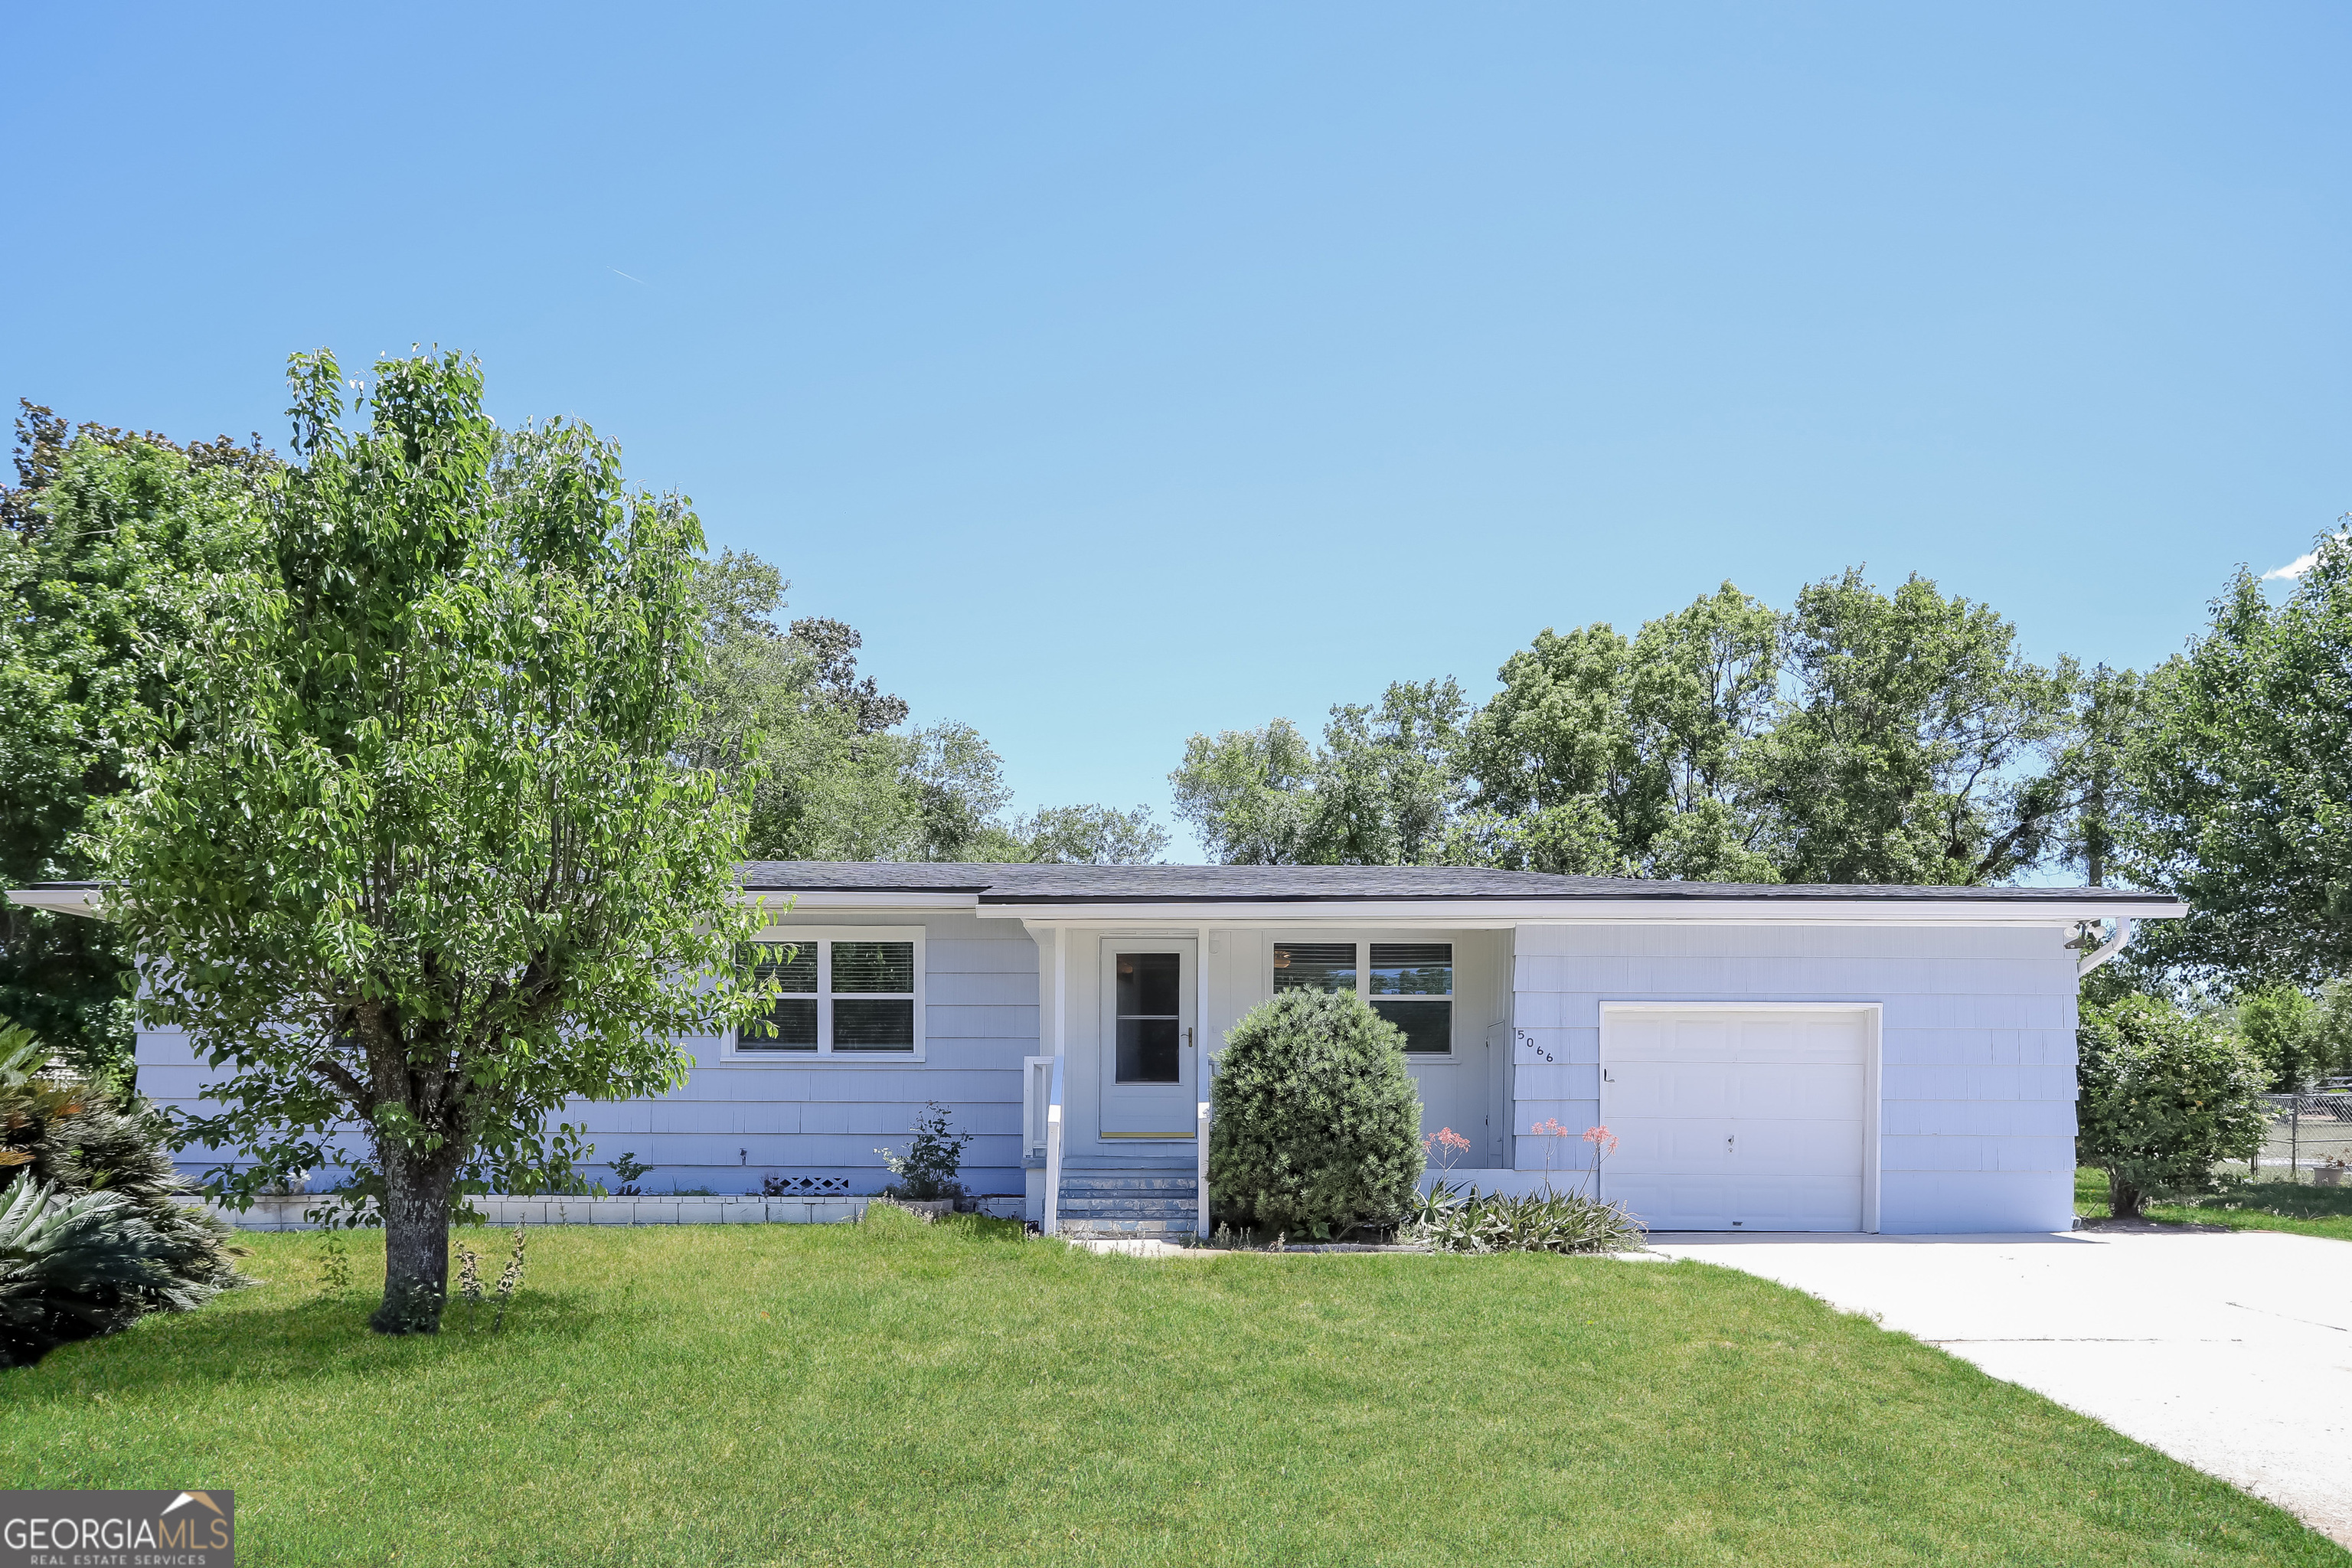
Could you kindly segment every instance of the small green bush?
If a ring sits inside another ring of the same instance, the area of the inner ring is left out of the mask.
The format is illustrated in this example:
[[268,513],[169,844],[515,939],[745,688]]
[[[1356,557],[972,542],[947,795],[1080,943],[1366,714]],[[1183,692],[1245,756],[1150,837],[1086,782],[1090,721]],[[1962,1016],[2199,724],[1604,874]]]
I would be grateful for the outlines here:
[[1388,1224],[1407,1210],[1424,1166],[1418,1092],[1402,1059],[1402,1035],[1356,995],[1287,992],[1252,1010],[1229,1032],[1213,1089],[1208,1179],[1219,1215],[1232,1224],[1320,1239],[1355,1226]]
[[2148,1195],[2206,1191],[2216,1161],[2249,1157],[2260,1147],[2263,1128],[2261,1095],[2267,1076],[2263,1066],[2239,1038],[2209,1020],[2189,1016],[2166,1001],[2137,994],[2083,1009],[2078,1036],[2078,1159],[2106,1173],[2112,1215],[2132,1218]]
[[961,1198],[965,1191],[958,1177],[961,1154],[975,1135],[951,1133],[949,1110],[938,1102],[928,1102],[924,1113],[916,1120],[908,1151],[903,1154],[888,1148],[876,1150],[897,1180],[883,1188],[882,1197],[910,1201],[933,1201]]

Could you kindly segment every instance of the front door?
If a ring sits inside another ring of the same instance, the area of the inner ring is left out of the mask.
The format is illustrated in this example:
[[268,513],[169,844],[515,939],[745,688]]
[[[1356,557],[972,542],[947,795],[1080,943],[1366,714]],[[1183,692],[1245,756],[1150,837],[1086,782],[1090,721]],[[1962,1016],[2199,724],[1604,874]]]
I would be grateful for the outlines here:
[[1105,939],[1102,949],[1101,1134],[1110,1140],[1194,1140],[1197,1121],[1196,943],[1189,939]]

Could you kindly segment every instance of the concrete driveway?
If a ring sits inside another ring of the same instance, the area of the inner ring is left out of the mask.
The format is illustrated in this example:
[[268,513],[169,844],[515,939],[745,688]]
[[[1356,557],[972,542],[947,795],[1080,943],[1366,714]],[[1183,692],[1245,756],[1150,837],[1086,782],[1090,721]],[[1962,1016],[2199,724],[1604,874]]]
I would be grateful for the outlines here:
[[1803,1290],[1964,1357],[1994,1376],[2029,1387],[2171,1456],[2283,1506],[2338,1542],[2352,1547],[2352,1243],[2271,1233],[2086,1231],[2054,1235],[1942,1237],[1654,1234],[1653,1250],[1741,1269]]

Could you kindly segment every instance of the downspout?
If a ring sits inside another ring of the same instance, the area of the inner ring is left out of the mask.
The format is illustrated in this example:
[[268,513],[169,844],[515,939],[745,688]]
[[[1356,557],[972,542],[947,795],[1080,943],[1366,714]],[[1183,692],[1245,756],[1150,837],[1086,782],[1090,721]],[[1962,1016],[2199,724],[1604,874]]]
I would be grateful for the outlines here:
[[2078,979],[2095,971],[2117,955],[2129,942],[2134,932],[2135,923],[2132,919],[2117,917],[2113,933],[2096,947],[2080,958],[2077,970]]

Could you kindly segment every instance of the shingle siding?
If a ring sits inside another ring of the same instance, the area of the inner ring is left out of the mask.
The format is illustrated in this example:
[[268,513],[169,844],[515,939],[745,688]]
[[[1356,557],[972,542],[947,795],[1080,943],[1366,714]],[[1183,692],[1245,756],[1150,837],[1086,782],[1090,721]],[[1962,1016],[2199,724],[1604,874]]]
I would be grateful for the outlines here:
[[[1525,925],[1494,937],[1493,1007],[1510,1009],[1512,1079],[1507,1103],[1521,1170],[1582,1158],[1581,1142],[1528,1138],[1530,1124],[1552,1118],[1578,1131],[1598,1119],[1601,1005],[1606,1000],[1865,1001],[1882,1004],[1881,1227],[1892,1231],[2049,1229],[2069,1222],[2073,1164],[2075,961],[2058,925],[1738,924],[1691,922]],[[732,1060],[715,1037],[685,1041],[693,1064],[685,1085],[662,1100],[575,1104],[567,1110],[605,1162],[625,1149],[656,1167],[648,1190],[707,1187],[724,1194],[757,1190],[761,1175],[842,1178],[868,1193],[884,1180],[875,1149],[902,1144],[926,1100],[948,1104],[958,1129],[975,1134],[965,1159],[967,1184],[980,1193],[1022,1193],[1023,1058],[1041,1053],[1037,947],[1017,922],[936,909],[857,914],[828,910],[789,918],[812,926],[924,925],[926,1059]],[[213,1072],[194,1061],[181,1034],[150,1030],[139,1037],[142,1089],[187,1110]],[[1000,868],[854,868],[903,888],[924,877],[982,881]],[[1234,938],[1208,963],[1230,967],[1251,943]],[[1167,868],[1148,870],[1233,876],[1266,868]],[[190,1150],[191,1169],[216,1163]]]
[[[976,1134],[963,1159],[966,1185],[980,1194],[1021,1194],[1022,1058],[1039,1052],[1036,945],[1016,923],[937,911],[858,915],[827,911],[804,916],[807,925],[925,925],[925,1059],[920,1062],[740,1060],[726,1058],[722,1040],[706,1036],[682,1041],[693,1063],[684,1085],[663,1100],[571,1103],[562,1119],[583,1127],[598,1167],[626,1150],[656,1168],[643,1184],[649,1193],[706,1186],[723,1195],[758,1190],[762,1175],[846,1177],[857,1192],[872,1192],[886,1179],[875,1150],[905,1144],[912,1122],[928,1100],[948,1105],[956,1129]],[[195,1110],[198,1087],[216,1075],[194,1060],[178,1032],[146,1031],[137,1043],[141,1088],[160,1101]],[[200,1171],[220,1163],[194,1149],[183,1156],[184,1168]]]
[[[2056,927],[1689,925],[1523,925],[1516,931],[1516,1131],[1551,1117],[1578,1131],[1599,1119],[1600,1008],[1604,1001],[1865,1001],[1882,1003],[1881,1228],[1892,1232],[2055,1230],[2071,1224],[2074,1120],[2074,957]],[[1519,1168],[1541,1169],[1546,1140],[1519,1138]]]

